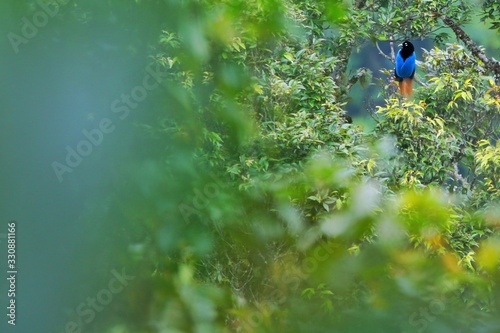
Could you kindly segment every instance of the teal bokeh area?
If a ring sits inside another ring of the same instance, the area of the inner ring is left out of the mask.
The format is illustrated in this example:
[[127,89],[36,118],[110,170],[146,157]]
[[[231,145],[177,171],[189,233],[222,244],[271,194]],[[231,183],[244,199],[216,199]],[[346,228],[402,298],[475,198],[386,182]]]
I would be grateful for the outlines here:
[[[3,1],[0,5],[0,72],[2,77],[0,111],[1,123],[0,138],[1,164],[0,233],[6,232],[8,221],[17,220],[17,318],[15,326],[6,325],[6,283],[5,277],[6,240],[0,238],[2,277],[0,284],[2,316],[1,332],[27,332],[58,333],[64,331],[66,324],[74,319],[76,307],[108,284],[114,268],[119,271],[123,268],[115,263],[116,243],[120,242],[119,222],[111,223],[106,219],[107,201],[116,178],[125,164],[145,150],[135,139],[136,123],[144,119],[143,112],[152,98],[133,108],[125,120],[112,110],[112,103],[142,83],[148,63],[148,45],[156,41],[165,9],[158,1],[140,5],[134,1],[61,1],[57,2],[35,1]],[[52,163],[57,162],[67,166],[68,151],[81,152],[81,158],[70,157],[74,163],[59,178]],[[100,136],[96,131],[104,119],[110,119],[113,130]],[[80,143],[89,139],[84,135],[94,135],[92,146]],[[96,319],[109,313],[96,311]],[[88,312],[82,319],[91,319]]]

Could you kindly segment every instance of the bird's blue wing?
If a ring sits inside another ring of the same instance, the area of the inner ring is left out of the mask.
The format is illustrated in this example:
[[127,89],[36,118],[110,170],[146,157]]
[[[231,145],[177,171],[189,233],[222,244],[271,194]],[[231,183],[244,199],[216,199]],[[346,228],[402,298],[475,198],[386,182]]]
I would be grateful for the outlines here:
[[397,77],[401,77],[401,68],[404,63],[404,61],[400,53],[400,50],[399,50],[396,56],[396,60],[395,69],[396,75]]
[[411,77],[414,73],[415,69],[415,61],[416,57],[414,52],[413,51],[412,55],[405,59],[401,58],[400,51],[398,51],[396,58],[396,75],[401,78],[407,78]]

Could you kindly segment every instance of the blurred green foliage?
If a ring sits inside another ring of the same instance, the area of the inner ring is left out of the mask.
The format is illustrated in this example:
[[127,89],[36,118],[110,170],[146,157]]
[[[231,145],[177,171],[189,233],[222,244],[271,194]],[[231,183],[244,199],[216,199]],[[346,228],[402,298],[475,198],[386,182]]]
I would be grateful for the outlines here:
[[[123,303],[112,308],[114,315],[84,327],[85,332],[494,332],[500,328],[498,304],[500,245],[498,238],[500,149],[498,145],[500,106],[498,81],[467,48],[455,43],[423,52],[420,80],[424,83],[410,100],[401,99],[390,78],[378,87],[386,102],[372,112],[377,124],[370,134],[351,121],[344,110],[351,87],[359,83],[369,84],[371,73],[363,68],[351,74],[346,68],[353,49],[364,43],[430,37],[444,45],[448,37],[435,33],[442,23],[436,13],[444,13],[459,24],[468,22],[477,9],[467,1],[351,1],[213,0],[187,1],[135,1],[127,4],[165,13],[154,43],[148,46],[150,63],[163,68],[162,88],[152,96],[147,111],[149,120],[138,126],[148,151],[128,163],[116,177],[116,191],[109,200],[109,212],[102,218],[116,222],[122,241],[117,247],[116,261],[133,270],[138,279],[124,292]],[[494,22],[499,20],[497,3],[485,1],[481,12]],[[76,16],[91,21],[98,11],[84,11],[81,3],[72,4]],[[111,6],[120,8],[121,3],[110,1]]]

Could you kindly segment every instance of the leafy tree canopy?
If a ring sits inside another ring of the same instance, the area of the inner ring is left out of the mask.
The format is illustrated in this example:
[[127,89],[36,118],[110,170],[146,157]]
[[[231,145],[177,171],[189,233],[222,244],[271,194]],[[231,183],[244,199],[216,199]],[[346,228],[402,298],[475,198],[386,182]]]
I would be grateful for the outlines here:
[[[145,8],[161,15],[155,37],[148,46],[149,62],[162,70],[162,86],[143,111],[149,115],[138,130],[152,149],[129,164],[117,178],[117,190],[111,199],[110,221],[116,220],[129,243],[119,245],[117,260],[134,267],[139,282],[125,292],[128,303],[115,309],[117,316],[88,327],[88,332],[496,332],[500,326],[498,305],[500,274],[499,203],[500,147],[498,142],[500,111],[500,67],[498,54],[488,53],[461,28],[479,15],[486,27],[498,30],[500,17],[498,1],[402,0],[398,1],[188,0],[182,1],[110,1],[99,6]],[[414,97],[405,100],[398,93],[392,77],[394,53],[402,40],[431,39],[437,46],[419,51]],[[377,107],[366,106],[362,112],[376,121],[374,131],[366,131],[345,112],[353,86],[375,85],[385,101]],[[378,57],[387,58],[383,79],[373,81],[369,68],[347,69],[354,50],[368,43],[379,48]],[[75,16],[82,17],[85,4],[73,4]]]

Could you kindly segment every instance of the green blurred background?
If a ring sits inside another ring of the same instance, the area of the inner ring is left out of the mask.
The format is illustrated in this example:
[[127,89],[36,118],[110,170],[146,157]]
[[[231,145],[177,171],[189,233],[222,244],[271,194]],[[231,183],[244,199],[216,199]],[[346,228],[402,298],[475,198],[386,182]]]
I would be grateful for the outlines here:
[[[457,314],[497,313],[496,307],[483,299],[494,299],[498,289],[483,297],[490,284],[455,267],[456,262],[441,253],[441,236],[426,236],[427,226],[438,222],[437,232],[453,236],[469,227],[481,236],[494,233],[484,226],[485,217],[456,218],[460,227],[451,227],[453,200],[432,192],[432,186],[448,191],[455,183],[432,181],[409,185],[400,180],[385,180],[368,166],[372,157],[381,165],[395,154],[383,146],[383,130],[370,136],[377,127],[368,112],[386,104],[387,91],[379,84],[356,86],[344,92],[321,71],[338,68],[336,57],[342,58],[337,46],[317,41],[318,28],[330,21],[334,36],[348,8],[337,1],[318,1],[319,9],[284,1],[157,1],[153,0],[9,1],[0,2],[0,92],[0,134],[1,168],[0,233],[5,233],[7,221],[17,220],[18,278],[17,326],[8,326],[2,312],[1,332],[66,332],[68,322],[90,319],[73,330],[77,332],[196,332],[237,331],[274,332],[279,328],[298,331],[381,332],[417,331],[407,316],[430,303],[429,296],[447,288],[459,299],[470,285],[477,287],[466,305],[450,302],[440,319],[425,322],[433,332],[451,332],[459,325],[452,322]],[[393,67],[367,39],[352,47],[346,71],[350,75],[363,66],[370,69],[375,79],[389,80],[379,69]],[[53,162],[65,163],[69,147],[76,150],[88,131],[98,129],[104,118],[114,126],[78,165],[58,179]],[[135,278],[92,318],[80,315],[77,308],[108,287],[117,270]],[[476,42],[498,58],[500,43],[497,32],[476,19],[464,28]],[[302,276],[301,264],[322,245],[334,254],[305,278],[298,278],[299,292],[283,276]],[[151,75],[151,69],[159,68],[163,81],[141,101],[125,107],[127,97]],[[11,42],[37,14],[43,21],[44,6],[58,11],[16,47]],[[294,88],[293,82],[280,96],[280,81],[273,76],[303,77],[312,86]],[[433,48],[433,35],[420,39],[415,39],[416,50]],[[0,279],[1,307],[5,309],[6,279]],[[499,320],[490,320],[482,332],[495,332]],[[401,217],[394,206],[406,212],[407,203],[416,215]],[[335,219],[346,223],[345,229],[328,228]],[[420,196],[410,191],[429,185],[431,189]],[[422,235],[417,241],[400,236],[405,233]],[[254,278],[247,286],[244,278],[249,270]],[[1,239],[3,271],[6,240]],[[459,243],[469,250],[474,239]],[[319,137],[303,137],[317,129]],[[327,319],[320,316],[325,307],[327,315],[336,313]],[[346,112],[354,118],[354,125],[347,121]],[[301,73],[294,72],[302,58]],[[394,327],[386,328],[396,318],[400,318]],[[382,50],[388,50],[388,42],[381,42]],[[365,251],[351,260],[363,245]],[[431,212],[431,221],[421,212]],[[262,300],[271,293],[269,304]],[[390,201],[401,194],[401,201]],[[390,271],[391,278],[380,278]]]

